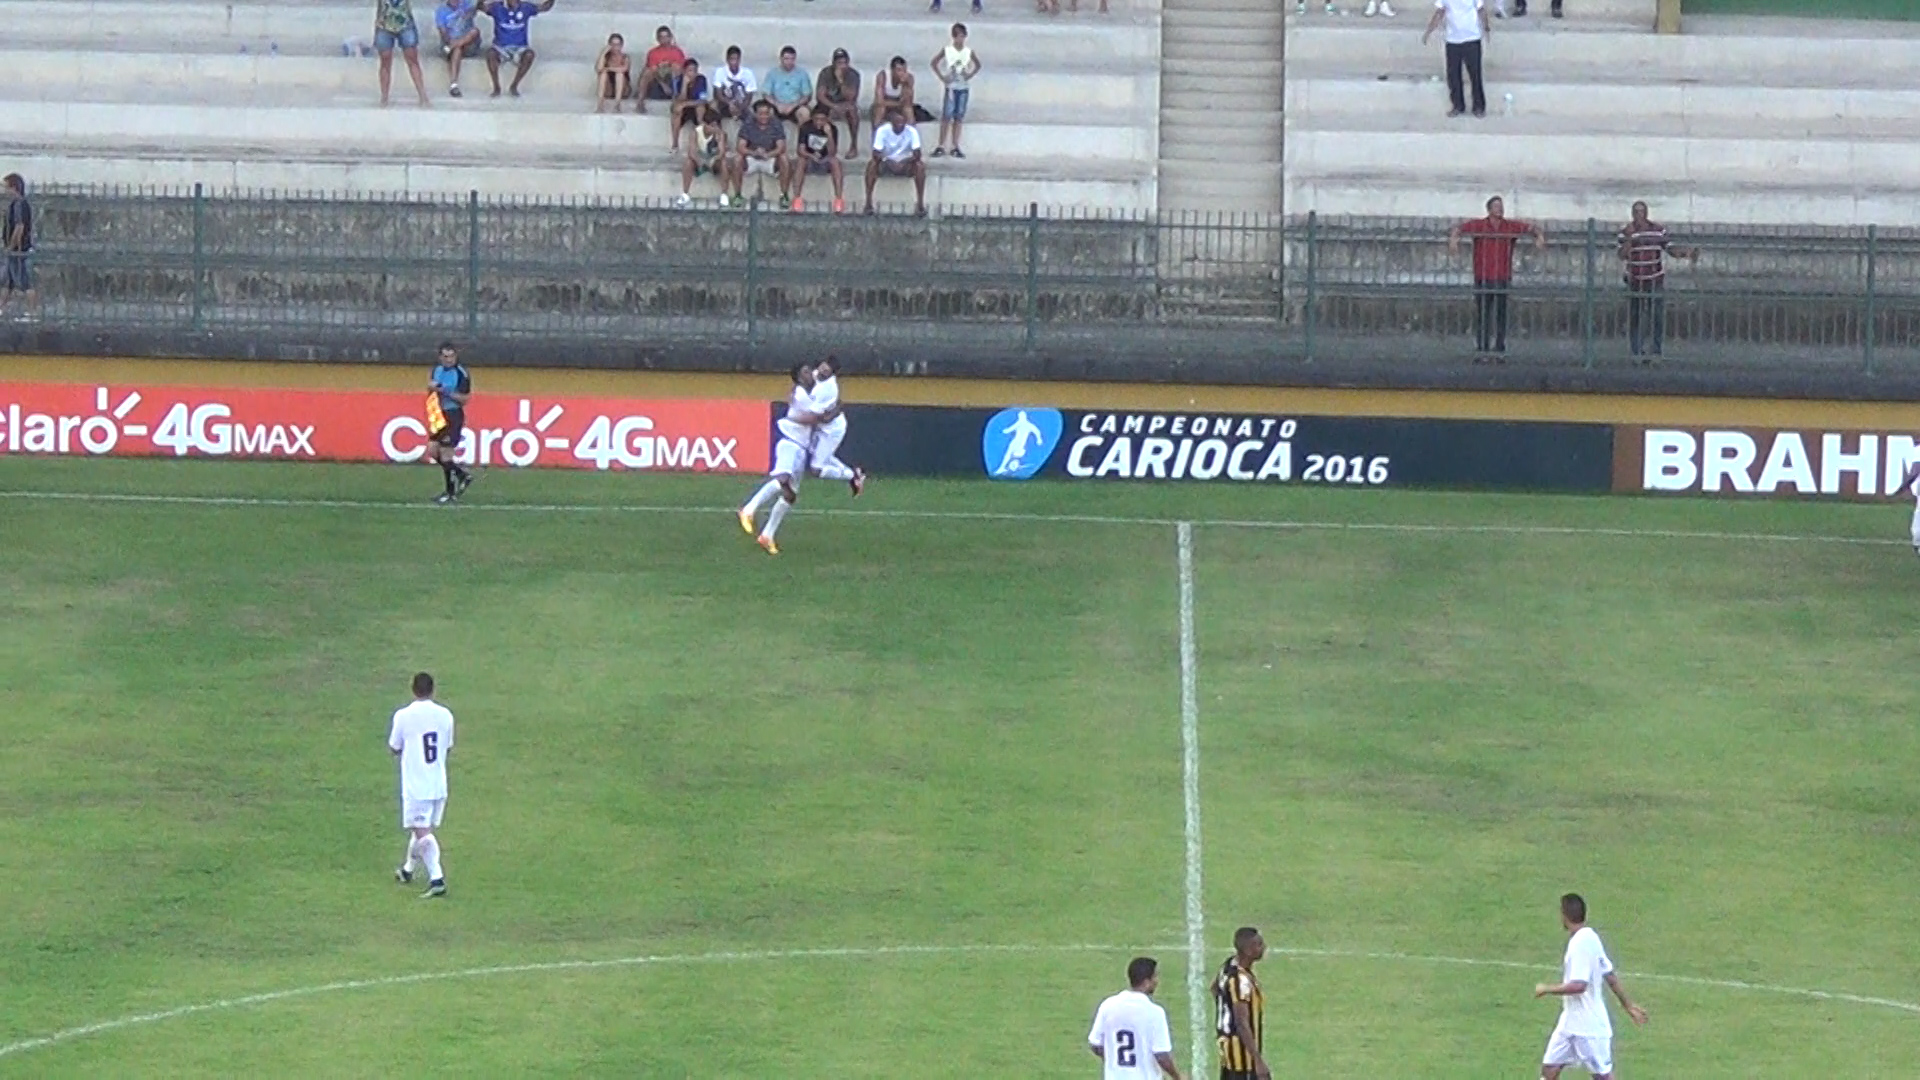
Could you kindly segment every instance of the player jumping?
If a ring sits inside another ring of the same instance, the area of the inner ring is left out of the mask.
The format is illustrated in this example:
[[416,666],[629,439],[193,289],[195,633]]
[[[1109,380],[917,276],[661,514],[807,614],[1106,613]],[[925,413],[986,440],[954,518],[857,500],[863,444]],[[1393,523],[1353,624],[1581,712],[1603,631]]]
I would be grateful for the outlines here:
[[774,463],[769,479],[738,512],[739,523],[748,535],[755,535],[755,514],[770,500],[774,500],[765,525],[756,538],[759,545],[771,555],[778,555],[776,538],[779,527],[797,499],[798,484],[805,473],[816,427],[822,420],[832,418],[817,411],[811,395],[816,381],[816,366],[803,361],[790,369],[793,386],[786,415],[776,423],[780,436],[774,450]]
[[853,496],[858,497],[864,489],[867,477],[860,467],[850,467],[839,460],[837,451],[845,437],[847,422],[841,410],[837,377],[839,362],[836,356],[830,355],[816,368],[814,388],[811,395],[814,411],[831,419],[824,419],[816,426],[809,459],[812,472],[823,479],[848,481]]

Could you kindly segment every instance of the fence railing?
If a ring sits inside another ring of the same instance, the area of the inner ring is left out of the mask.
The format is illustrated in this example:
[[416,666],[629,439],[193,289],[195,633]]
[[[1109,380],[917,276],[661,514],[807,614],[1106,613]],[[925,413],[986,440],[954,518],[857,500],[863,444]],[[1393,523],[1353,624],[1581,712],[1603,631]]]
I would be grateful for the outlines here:
[[[1472,354],[1471,258],[1447,247],[1448,221],[1240,215],[1130,215],[966,207],[926,218],[673,208],[639,202],[481,199],[385,199],[276,193],[215,196],[198,187],[188,192],[58,188],[37,195],[39,273],[47,321],[82,328],[136,327],[189,333],[317,331],[639,344],[658,350],[699,344],[775,350],[827,341],[840,347],[1019,356],[1164,356],[1169,360],[1426,362]],[[1698,262],[1671,265],[1663,321],[1669,356],[1689,361],[1857,367],[1920,365],[1920,231],[1702,226],[1676,230],[1675,241],[1702,250]],[[1544,251],[1522,243],[1510,303],[1509,356],[1514,362],[1590,366],[1626,361],[1628,308],[1611,222],[1548,223]]]

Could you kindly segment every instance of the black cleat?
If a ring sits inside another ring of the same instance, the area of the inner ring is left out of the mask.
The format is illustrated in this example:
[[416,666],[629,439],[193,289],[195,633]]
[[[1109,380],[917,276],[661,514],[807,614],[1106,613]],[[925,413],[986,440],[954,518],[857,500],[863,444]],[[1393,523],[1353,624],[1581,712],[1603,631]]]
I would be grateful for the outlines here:
[[456,479],[456,484],[454,494],[456,498],[463,495],[477,478],[477,472],[470,470]]
[[395,870],[395,878],[397,882],[404,885],[411,883],[413,876],[412,872],[404,867],[400,867]]
[[456,502],[457,497],[452,493],[444,492],[434,497],[433,501],[437,504],[444,505],[450,505]]
[[444,898],[447,894],[446,884],[442,878],[430,882],[427,890],[421,894],[421,899]]

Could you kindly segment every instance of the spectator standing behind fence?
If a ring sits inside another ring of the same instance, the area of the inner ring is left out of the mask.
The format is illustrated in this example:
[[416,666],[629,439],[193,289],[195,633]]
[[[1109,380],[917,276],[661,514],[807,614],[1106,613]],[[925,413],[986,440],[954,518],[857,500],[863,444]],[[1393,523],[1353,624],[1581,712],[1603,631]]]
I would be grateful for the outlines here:
[[1503,200],[1496,195],[1486,202],[1486,217],[1459,224],[1449,236],[1449,250],[1457,256],[1463,237],[1471,238],[1476,320],[1477,362],[1504,356],[1505,351],[1516,239],[1528,235],[1534,236],[1536,250],[1545,250],[1544,231],[1532,224],[1505,217]]
[[503,65],[515,69],[509,89],[511,96],[519,97],[521,84],[533,65],[537,55],[530,45],[529,23],[533,17],[552,10],[556,0],[543,0],[538,5],[522,0],[484,0],[480,11],[489,17],[494,27],[493,47],[486,54],[492,85],[492,96],[497,97],[501,94],[500,70]]
[[441,44],[441,50],[449,69],[449,95],[457,99],[462,96],[459,80],[463,60],[478,59],[481,52],[481,34],[475,19],[477,12],[476,0],[445,0],[435,11],[435,21]]
[[622,34],[614,33],[609,36],[608,41],[596,61],[597,103],[595,112],[603,112],[610,101],[616,115],[621,111],[621,103],[632,91],[630,72],[632,58],[626,53]]
[[939,134],[933,157],[942,157],[950,152],[955,159],[964,159],[965,155],[960,146],[961,135],[970,99],[970,82],[981,70],[981,60],[968,43],[968,29],[964,23],[954,23],[950,31],[950,42],[931,61],[932,70],[944,85]]
[[670,27],[661,26],[656,29],[656,45],[648,51],[644,59],[644,68],[635,95],[638,101],[637,111],[644,114],[648,100],[671,102],[674,98],[676,83],[687,60],[686,54],[677,44]]
[[852,159],[858,156],[858,133],[860,114],[858,101],[861,87],[861,76],[859,71],[851,66],[848,51],[843,48],[834,51],[830,65],[822,70],[816,80],[816,99],[818,109],[826,113],[831,123],[846,123],[849,135],[846,157]]
[[401,50],[418,95],[419,104],[424,108],[430,105],[418,56],[419,35],[410,0],[378,0],[374,33],[375,46],[379,59],[378,75],[381,107],[389,105],[392,74],[392,55],[396,46]]
[[1629,292],[1629,333],[1631,354],[1637,357],[1656,357],[1662,354],[1664,331],[1664,304],[1665,256],[1697,261],[1698,250],[1673,245],[1666,228],[1650,220],[1646,202],[1635,202],[1632,207],[1632,220],[1619,232],[1619,253],[1623,263],[1625,283]]
[[1468,104],[1464,93],[1463,72],[1471,82],[1473,116],[1484,117],[1486,112],[1486,98],[1483,80],[1483,41],[1491,29],[1484,0],[1436,0],[1434,13],[1422,38],[1423,45],[1429,41],[1433,33],[1444,25],[1447,79],[1452,108],[1448,115],[1456,118],[1465,114]]
[[4,222],[4,272],[0,274],[6,290],[0,296],[0,313],[4,313],[17,295],[25,302],[23,317],[31,318],[37,314],[37,295],[33,285],[30,261],[34,240],[34,227],[32,207],[27,197],[25,180],[15,172],[4,177],[4,194],[7,202],[3,218]]

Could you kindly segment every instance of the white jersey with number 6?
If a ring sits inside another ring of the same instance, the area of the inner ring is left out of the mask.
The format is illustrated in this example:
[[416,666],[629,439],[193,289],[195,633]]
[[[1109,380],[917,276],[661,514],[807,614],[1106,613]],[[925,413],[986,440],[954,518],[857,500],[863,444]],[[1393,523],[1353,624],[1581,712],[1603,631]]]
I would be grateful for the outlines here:
[[400,755],[401,793],[403,801],[410,803],[444,800],[448,795],[446,756],[453,744],[454,718],[450,711],[433,700],[419,700],[401,708],[393,715],[388,747]]
[[1172,1054],[1172,1044],[1165,1010],[1147,995],[1131,989],[1112,995],[1101,1003],[1088,1036],[1089,1046],[1101,1049],[1105,1080],[1160,1080],[1163,1074],[1155,1058],[1156,1054]]

